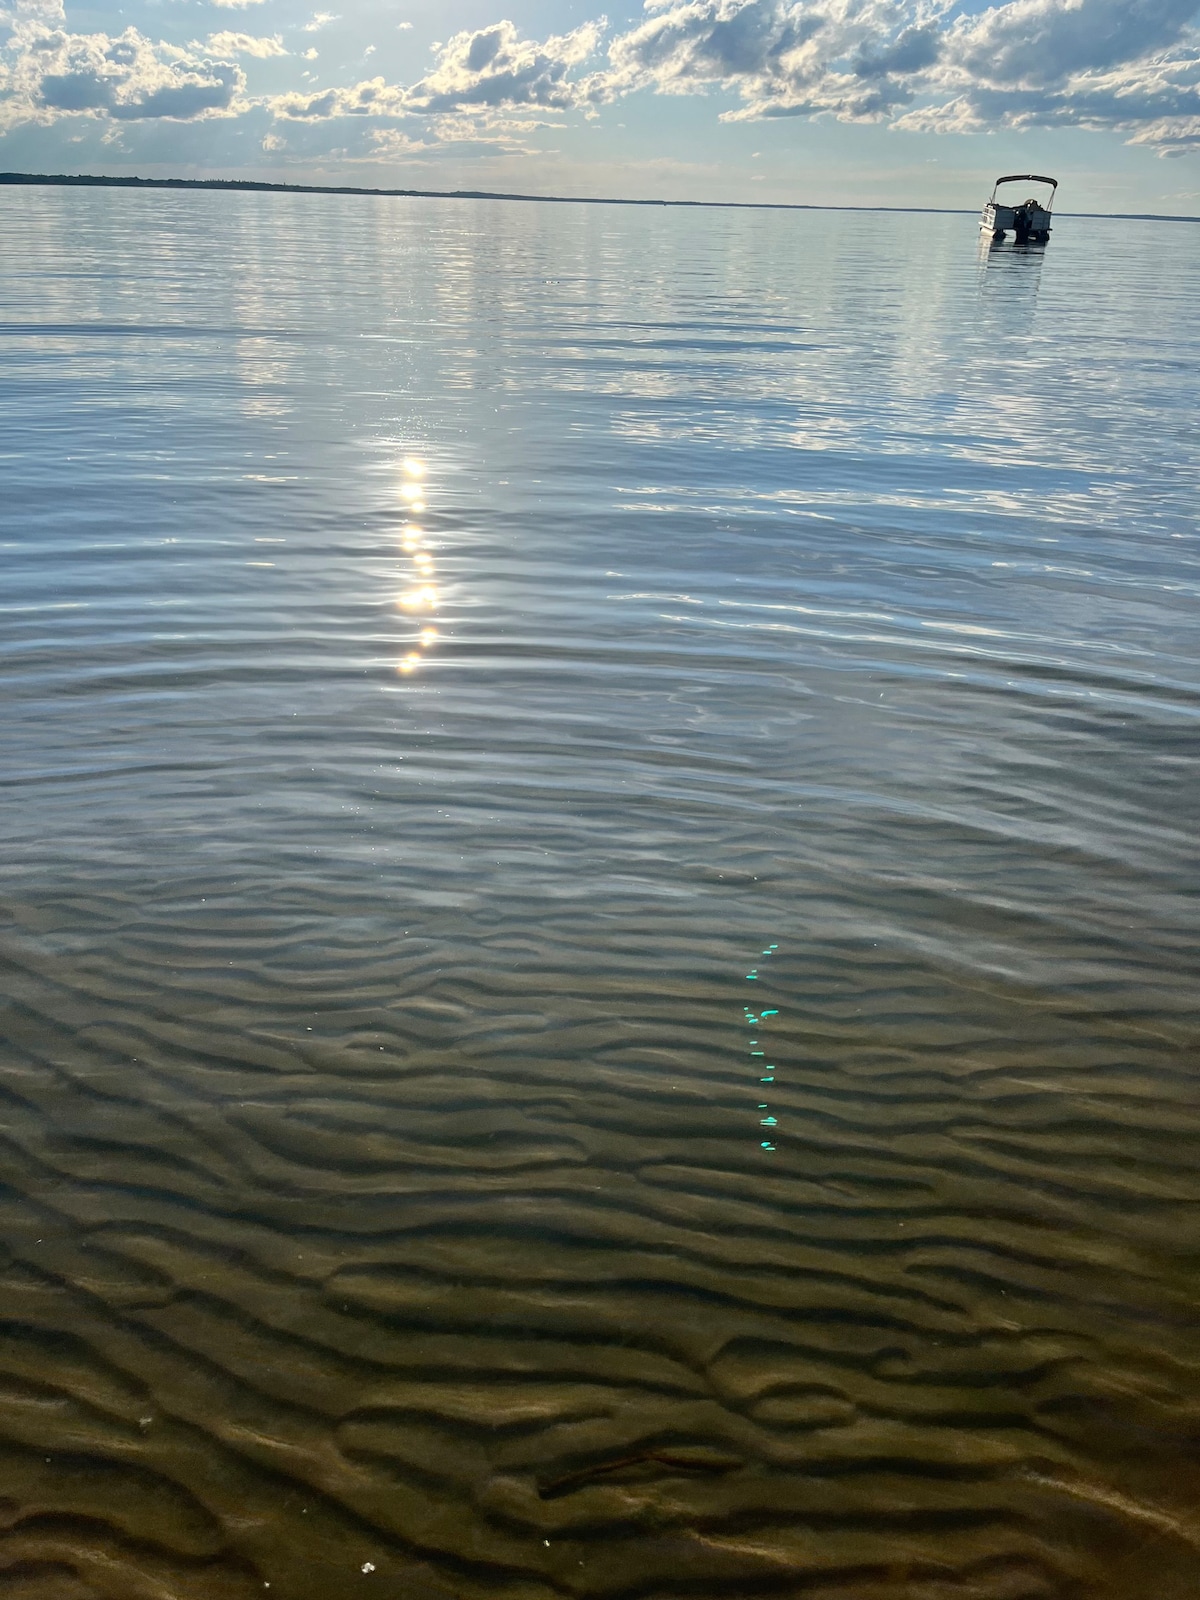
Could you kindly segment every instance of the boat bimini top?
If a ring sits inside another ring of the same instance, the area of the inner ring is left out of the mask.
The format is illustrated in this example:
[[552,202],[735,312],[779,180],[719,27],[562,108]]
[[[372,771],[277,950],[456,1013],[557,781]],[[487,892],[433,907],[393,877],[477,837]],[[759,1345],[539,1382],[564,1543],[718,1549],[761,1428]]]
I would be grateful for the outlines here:
[[1021,182],[1032,182],[1049,186],[1051,193],[1043,208],[1048,212],[1052,209],[1054,194],[1058,185],[1055,179],[1045,176],[1033,174],[1012,174],[997,178],[993,188],[991,200],[995,201],[997,191],[1002,185]]

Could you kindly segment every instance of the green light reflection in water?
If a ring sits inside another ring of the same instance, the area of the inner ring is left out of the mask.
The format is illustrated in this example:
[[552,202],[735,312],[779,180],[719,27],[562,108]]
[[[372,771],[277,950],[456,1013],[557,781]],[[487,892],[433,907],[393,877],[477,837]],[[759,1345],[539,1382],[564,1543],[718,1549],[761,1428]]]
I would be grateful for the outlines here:
[[[760,1077],[760,1084],[774,1084],[776,1067],[765,1062],[766,1052],[758,1047],[761,1042],[757,1036],[749,1040],[748,1052],[752,1060],[761,1059],[767,1075]],[[759,1030],[767,1018],[779,1015],[778,1008],[766,1008],[757,1014],[749,1006],[743,1006],[744,1020],[749,1029]],[[760,1128],[774,1129],[777,1125],[777,1118],[773,1115],[766,1115],[759,1118]],[[778,943],[772,943],[762,951],[762,958],[770,958],[778,949]],[[760,1140],[760,1147],[767,1151],[774,1151],[777,1146],[768,1138]],[[747,981],[760,981],[757,967],[746,974]],[[758,1111],[770,1113],[770,1105],[767,1101],[757,1104]]]

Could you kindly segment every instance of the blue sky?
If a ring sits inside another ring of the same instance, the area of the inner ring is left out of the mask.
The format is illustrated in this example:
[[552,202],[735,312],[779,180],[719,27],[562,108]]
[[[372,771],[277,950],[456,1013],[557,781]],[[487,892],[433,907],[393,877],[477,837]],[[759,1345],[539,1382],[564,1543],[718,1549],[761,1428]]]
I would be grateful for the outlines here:
[[0,0],[0,169],[253,177],[411,187],[807,202],[978,205],[997,171],[1039,170],[1060,176],[1064,209],[1200,212],[1200,0],[1015,0],[989,7],[932,0],[660,0],[603,13],[585,0],[342,0],[229,0]]

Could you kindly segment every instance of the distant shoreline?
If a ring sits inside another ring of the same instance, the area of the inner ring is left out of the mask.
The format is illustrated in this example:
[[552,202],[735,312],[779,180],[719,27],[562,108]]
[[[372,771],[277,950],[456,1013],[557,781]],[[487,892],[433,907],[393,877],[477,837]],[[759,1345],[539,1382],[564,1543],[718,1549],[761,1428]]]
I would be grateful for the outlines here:
[[[449,191],[333,185],[313,185],[251,180],[123,177],[119,176],[44,174],[0,172],[0,185],[218,190],[222,191],[501,201],[552,204],[613,205],[703,209],[730,209],[856,212],[903,214],[975,215],[974,209],[922,206],[840,205],[776,202],[663,199],[636,199],[619,197],[546,195],[470,190]],[[1078,213],[1059,212],[1059,216],[1144,221],[1200,222],[1200,216],[1176,214]]]

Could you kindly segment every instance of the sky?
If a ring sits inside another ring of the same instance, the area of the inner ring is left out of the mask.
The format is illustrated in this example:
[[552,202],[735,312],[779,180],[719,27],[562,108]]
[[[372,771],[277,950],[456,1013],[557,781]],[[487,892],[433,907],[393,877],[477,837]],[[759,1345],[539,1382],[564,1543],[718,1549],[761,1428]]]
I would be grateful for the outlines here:
[[1047,172],[1059,178],[1062,210],[1200,214],[1200,0],[1013,0],[994,6],[951,0],[652,0],[602,13],[585,0],[323,0],[338,10],[314,10],[306,0],[0,0],[0,170],[272,179],[286,182],[624,197],[978,208],[999,172]]

